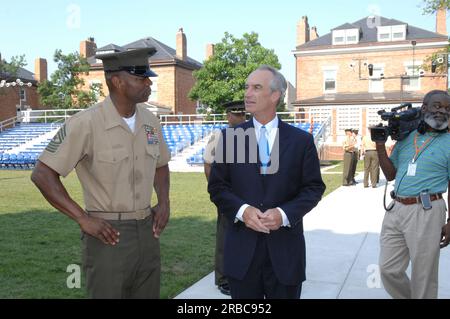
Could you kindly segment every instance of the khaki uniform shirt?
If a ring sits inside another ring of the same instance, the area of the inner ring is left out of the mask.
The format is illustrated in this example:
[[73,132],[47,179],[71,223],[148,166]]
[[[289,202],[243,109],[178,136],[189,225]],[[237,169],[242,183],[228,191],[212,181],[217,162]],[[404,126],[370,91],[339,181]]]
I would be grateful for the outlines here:
[[343,144],[343,147],[344,151],[349,152],[354,152],[355,142],[356,142],[353,137],[347,136]]
[[372,150],[376,150],[376,143],[372,141],[370,136],[367,135],[363,137],[362,142],[362,146],[364,151]]
[[83,190],[86,210],[91,211],[116,212],[129,212],[144,209],[150,206],[155,172],[156,168],[167,165],[170,159],[168,148],[163,138],[161,126],[157,118],[141,105],[137,105],[135,133],[133,133],[117,111],[109,96],[104,101],[71,117],[66,122],[38,159],[64,177],[75,168]]

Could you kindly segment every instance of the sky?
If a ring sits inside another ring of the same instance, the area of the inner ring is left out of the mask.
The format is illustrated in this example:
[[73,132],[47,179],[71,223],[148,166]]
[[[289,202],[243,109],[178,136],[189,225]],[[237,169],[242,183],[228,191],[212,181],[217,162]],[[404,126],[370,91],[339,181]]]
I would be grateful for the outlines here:
[[2,1],[0,9],[0,51],[2,58],[9,61],[12,56],[24,54],[28,64],[25,68],[34,73],[34,60],[38,57],[46,58],[49,64],[49,76],[57,67],[53,60],[53,55],[56,49],[61,49],[65,55],[79,50],[79,42],[93,36],[99,48],[110,43],[122,45],[147,37],[152,37],[173,48],[176,47],[176,32],[182,27],[187,37],[188,56],[200,62],[204,61],[206,44],[220,42],[226,31],[239,38],[245,33],[254,32],[258,33],[260,42],[265,48],[274,49],[282,65],[282,72],[288,80],[295,85],[295,59],[292,52],[296,46],[296,25],[302,16],[308,16],[309,24],[318,28],[319,37],[328,33],[331,29],[348,22],[351,23],[374,14],[403,21],[420,28],[435,31],[435,16],[422,14],[423,0],[318,0],[314,1],[288,0],[228,0],[224,1],[208,0],[130,0],[126,1],[82,0],[42,0],[38,1]]

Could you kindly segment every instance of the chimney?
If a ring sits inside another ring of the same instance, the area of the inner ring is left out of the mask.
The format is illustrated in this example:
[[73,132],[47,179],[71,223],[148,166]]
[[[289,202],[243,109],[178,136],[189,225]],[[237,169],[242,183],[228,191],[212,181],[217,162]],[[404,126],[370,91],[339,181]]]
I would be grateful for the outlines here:
[[206,56],[205,60],[209,60],[214,54],[214,48],[215,48],[214,44],[207,44],[206,49]]
[[303,16],[301,20],[298,22],[297,27],[297,46],[299,46],[309,42],[310,38],[310,30],[307,16]]
[[40,84],[41,83],[47,80],[48,76],[47,71],[47,63],[46,59],[40,58],[36,58],[35,61],[35,75],[34,75],[36,82],[37,80]]
[[87,40],[83,41],[80,42],[80,55],[85,58],[88,58],[94,56],[96,53],[97,47],[95,41],[93,37],[89,37]]
[[315,26],[311,28],[310,33],[310,41],[312,41],[318,38],[319,36],[317,30],[317,26],[316,28]]
[[436,15],[436,32],[443,35],[447,35],[446,16],[447,11],[446,8],[441,8],[437,10]]
[[180,28],[176,36],[176,54],[181,60],[185,60],[187,57],[187,43],[186,36],[183,31],[183,28]]

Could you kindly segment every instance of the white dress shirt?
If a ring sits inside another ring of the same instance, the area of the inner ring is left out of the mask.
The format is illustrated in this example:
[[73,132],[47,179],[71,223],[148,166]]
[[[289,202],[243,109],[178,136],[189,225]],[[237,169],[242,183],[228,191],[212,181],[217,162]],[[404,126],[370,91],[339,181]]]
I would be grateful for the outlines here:
[[[271,152],[278,132],[278,127],[279,121],[277,116],[274,119],[265,125],[268,143],[269,145],[269,152]],[[235,222],[239,221],[243,222],[243,213],[250,205],[244,203],[239,210],[236,215]],[[282,218],[282,227],[290,227],[290,223],[285,212],[281,208],[277,207],[277,208],[281,214]],[[263,125],[253,118],[253,122],[255,130],[257,141],[259,141],[261,128]]]

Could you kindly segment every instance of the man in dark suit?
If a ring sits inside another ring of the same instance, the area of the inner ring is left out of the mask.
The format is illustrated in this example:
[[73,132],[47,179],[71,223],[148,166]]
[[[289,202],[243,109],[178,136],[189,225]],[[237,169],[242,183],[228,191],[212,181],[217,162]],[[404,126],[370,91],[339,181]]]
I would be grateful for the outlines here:
[[231,221],[225,235],[224,270],[229,280],[232,298],[286,298],[295,299],[300,297],[302,283],[305,279],[305,244],[302,217],[318,204],[325,189],[320,172],[320,165],[312,135],[284,123],[276,115],[276,108],[283,100],[287,85],[283,76],[274,68],[262,65],[247,78],[245,100],[246,110],[253,115],[253,119],[232,129],[224,130],[216,151],[209,181],[208,190],[220,213]]

